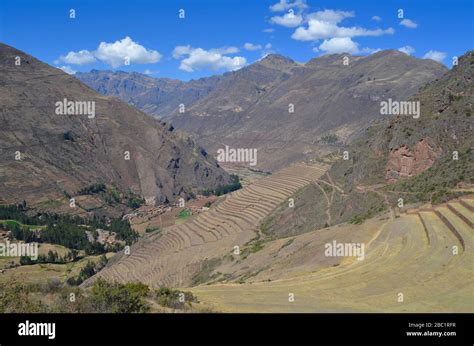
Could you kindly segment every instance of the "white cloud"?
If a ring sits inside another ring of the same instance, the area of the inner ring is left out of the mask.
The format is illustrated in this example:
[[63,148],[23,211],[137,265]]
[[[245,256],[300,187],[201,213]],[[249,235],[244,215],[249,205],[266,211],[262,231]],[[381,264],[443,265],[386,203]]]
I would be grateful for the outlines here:
[[382,19],[381,17],[376,15],[377,16],[373,16],[371,19],[378,22],[383,20]]
[[446,54],[447,53],[438,51],[430,50],[423,56],[423,59],[429,59],[434,60],[440,63],[446,58]]
[[249,51],[253,51],[260,50],[262,49],[262,45],[258,44],[246,43],[244,45],[244,49],[248,50]]
[[268,43],[264,45],[259,44],[245,43],[243,47],[247,50],[250,51],[264,50],[268,50],[272,48],[272,44],[270,43]]
[[346,18],[354,17],[354,12],[341,11],[335,10],[325,10],[309,14],[306,18],[308,26],[306,27],[301,26],[297,28],[291,37],[296,40],[305,41],[313,41],[338,37],[374,36],[379,36],[387,34],[393,34],[394,32],[393,28],[369,30],[361,27],[345,27],[337,25]]
[[78,52],[70,51],[69,53],[64,56],[60,56],[58,60],[54,62],[56,63],[63,62],[69,64],[82,65],[87,64],[94,63],[96,60],[93,53],[87,50],[81,50]]
[[185,46],[179,46],[175,47],[172,53],[172,55],[174,59],[178,59],[185,55],[190,54],[191,50],[192,52],[192,47],[189,45]]
[[143,73],[144,74],[148,75],[152,75],[158,73],[158,72],[153,70],[147,69],[145,69]]
[[228,54],[232,54],[237,53],[240,51],[239,48],[231,46],[232,47],[224,47],[212,49],[211,48],[210,52],[215,53],[221,54],[223,55]]
[[417,28],[418,24],[409,19],[404,19],[398,24],[412,29]]
[[194,48],[189,45],[185,46],[176,46],[172,54],[174,59],[182,59],[179,68],[184,71],[189,72],[193,72],[199,70],[207,69],[215,71],[218,70],[233,71],[242,68],[246,63],[246,58],[237,56],[233,57],[226,56],[223,54],[231,54],[229,51],[221,48],[206,50],[199,48]]
[[291,8],[294,8],[303,9],[307,8],[306,1],[304,0],[295,0],[294,2],[290,2],[287,0],[280,0],[279,2],[275,4],[270,6],[270,10],[273,12],[280,12],[285,11]]
[[130,63],[146,64],[147,63],[156,63],[161,59],[161,55],[158,51],[146,49],[146,48],[135,42],[128,36],[123,39],[112,43],[101,42],[95,53],[96,58],[110,65],[115,68],[125,64],[126,58],[129,58]]
[[73,75],[78,71],[74,71],[70,66],[57,66],[57,68],[62,70],[64,72],[71,75]]
[[354,12],[334,10],[327,9],[329,10],[317,11],[319,12],[310,13],[307,17],[308,20],[312,19],[331,23],[338,23],[346,18],[355,17]]
[[399,51],[404,53],[408,55],[414,54],[415,50],[412,46],[407,45],[405,46],[404,46],[398,49]]
[[336,37],[338,38],[333,38],[328,40],[324,40],[322,44],[319,47],[319,49],[325,52],[330,54],[341,53],[349,53],[353,54],[359,52],[358,44],[354,42],[348,37],[340,37],[342,38]]
[[333,23],[312,19],[308,23],[308,28],[298,27],[291,37],[296,40],[305,41],[312,41],[322,39],[338,37],[374,36],[379,36],[389,34],[393,34],[394,30],[390,28],[383,30],[381,29],[369,30],[359,27],[340,27],[335,23]]
[[77,52],[70,51],[66,56],[62,56],[54,63],[58,63],[61,61],[70,64],[80,65],[92,63],[98,60],[110,65],[115,68],[125,64],[127,56],[130,63],[146,64],[147,63],[157,63],[161,58],[161,54],[157,51],[147,49],[131,39],[128,35],[124,39],[116,41],[113,43],[101,42],[96,51],[81,50]]
[[282,16],[275,16],[270,19],[270,21],[274,24],[275,24],[287,27],[295,27],[299,25],[303,22],[303,17],[299,14],[295,14],[290,12]]
[[316,52],[322,51],[326,54],[337,54],[341,53],[358,54],[370,54],[379,51],[380,49],[363,48],[359,48],[359,44],[355,42],[349,37],[338,37],[324,40],[322,44],[318,47],[313,48],[313,51]]
[[273,28],[267,28],[262,31],[266,33],[270,33],[274,32],[274,29]]

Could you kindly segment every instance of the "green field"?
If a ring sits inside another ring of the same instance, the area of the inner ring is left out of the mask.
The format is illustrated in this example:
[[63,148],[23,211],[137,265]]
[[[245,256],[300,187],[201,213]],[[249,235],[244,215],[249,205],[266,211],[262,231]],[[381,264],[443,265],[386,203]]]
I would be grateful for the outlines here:
[[191,210],[187,209],[183,209],[176,215],[176,219],[175,224],[178,225],[184,222],[187,218],[191,216],[192,214]]
[[0,224],[8,225],[9,226],[13,226],[17,225],[20,227],[27,227],[31,230],[41,230],[46,228],[48,226],[44,225],[30,225],[22,224],[22,223],[15,220],[0,220]]

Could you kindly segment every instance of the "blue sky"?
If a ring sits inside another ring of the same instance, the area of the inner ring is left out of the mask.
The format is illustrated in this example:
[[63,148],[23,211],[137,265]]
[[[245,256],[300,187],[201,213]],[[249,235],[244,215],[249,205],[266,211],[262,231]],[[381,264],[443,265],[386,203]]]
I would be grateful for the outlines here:
[[[349,1],[277,0],[157,0],[153,1],[89,0],[74,1],[62,0],[0,0],[0,41],[22,50],[53,66],[62,67],[70,71],[88,71],[92,69],[112,69],[148,73],[155,77],[166,77],[187,80],[237,69],[254,62],[269,53],[278,53],[300,62],[305,62],[320,55],[346,51],[353,54],[370,54],[380,49],[400,49],[419,58],[428,57],[440,61],[450,67],[453,56],[458,56],[473,48],[473,1],[469,0],[367,0]],[[70,9],[75,9],[75,19],[70,18]],[[184,19],[179,18],[179,9],[184,9]],[[399,9],[403,9],[403,18],[399,18]]]

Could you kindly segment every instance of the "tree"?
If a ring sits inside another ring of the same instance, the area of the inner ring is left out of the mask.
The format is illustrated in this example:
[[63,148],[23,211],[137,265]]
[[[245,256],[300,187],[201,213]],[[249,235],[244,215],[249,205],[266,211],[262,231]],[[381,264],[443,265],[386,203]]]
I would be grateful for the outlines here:
[[1,283],[0,284],[0,313],[32,313],[47,312],[47,307],[38,300],[30,295],[30,288],[24,284],[11,279],[11,280]]
[[151,309],[145,300],[149,293],[149,289],[147,285],[140,283],[130,283],[124,284],[114,283],[110,283],[102,279],[98,279],[94,284],[91,291],[91,302],[95,312],[120,313],[143,313],[147,312]]
[[77,260],[79,252],[75,249],[71,249],[69,253],[71,258],[71,262],[72,260],[73,262]]

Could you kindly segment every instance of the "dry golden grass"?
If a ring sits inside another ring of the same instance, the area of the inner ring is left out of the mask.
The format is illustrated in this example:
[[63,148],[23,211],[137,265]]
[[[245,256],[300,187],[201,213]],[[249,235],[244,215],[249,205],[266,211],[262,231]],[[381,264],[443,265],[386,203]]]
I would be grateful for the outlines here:
[[[474,312],[473,294],[474,290],[474,282],[473,229],[442,205],[435,209],[445,214],[461,236],[465,247],[464,251],[455,233],[432,211],[420,212],[420,216],[416,215],[403,215],[393,220],[371,220],[373,232],[365,232],[367,246],[365,259],[361,261],[354,260],[342,261],[336,267],[329,264],[323,268],[315,267],[315,272],[301,265],[299,271],[288,270],[287,276],[267,282],[265,272],[259,274],[260,281],[242,284],[234,283],[194,287],[190,289],[204,305],[217,311],[230,312],[428,312]],[[353,242],[353,233],[358,233],[364,229],[356,225],[346,225],[344,231],[331,230],[338,242]],[[295,294],[295,302],[289,302],[289,293]],[[289,255],[285,259],[289,264],[296,255]],[[425,232],[420,217],[424,220],[427,228]],[[453,246],[458,249],[459,254],[453,254]],[[472,212],[465,209],[463,211],[472,217]],[[327,241],[328,237],[320,237],[322,242]],[[403,294],[403,301],[399,301],[399,294]],[[314,257],[321,256],[320,252],[315,252]],[[309,236],[318,237],[317,231]]]
[[[8,269],[1,273],[0,274],[0,282],[8,281],[14,278],[21,282],[26,284],[37,283],[46,283],[52,279],[56,279],[63,283],[70,277],[74,277],[78,275],[81,269],[85,266],[88,261],[97,262],[101,256],[97,255],[98,256],[89,256],[78,261],[65,264],[44,264],[26,265]],[[108,252],[107,257],[109,258],[113,256],[113,254]]]

